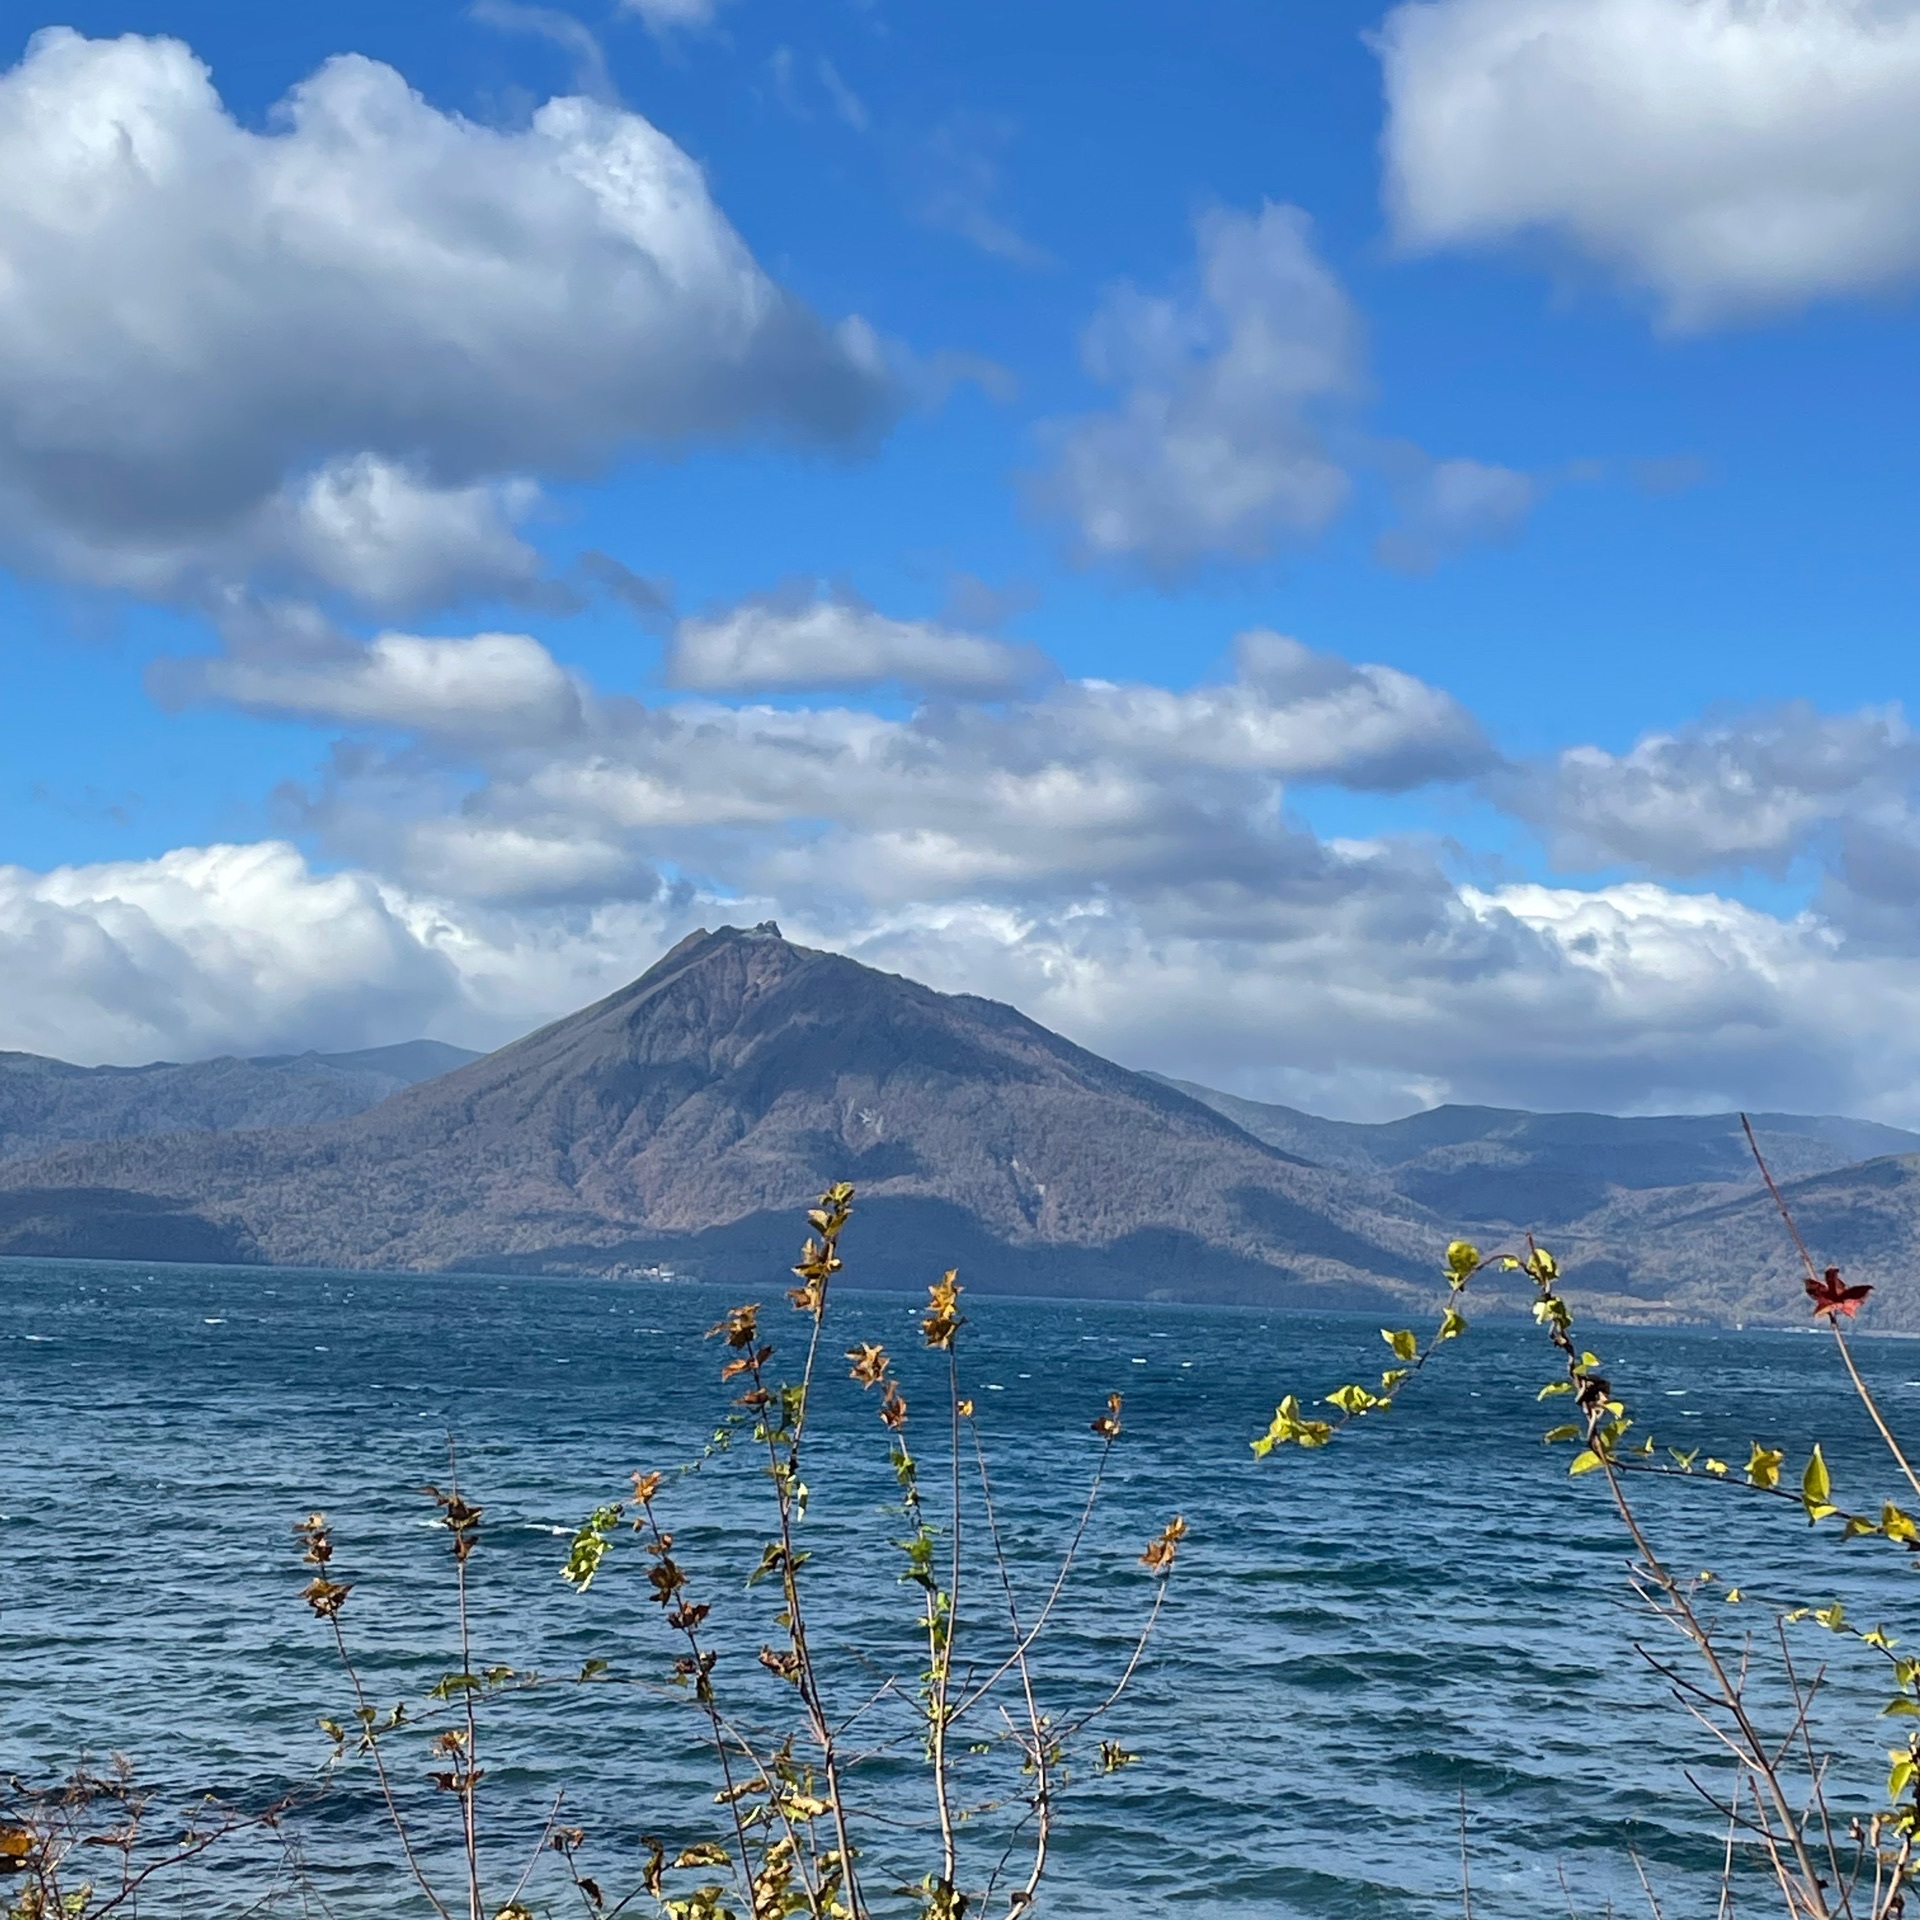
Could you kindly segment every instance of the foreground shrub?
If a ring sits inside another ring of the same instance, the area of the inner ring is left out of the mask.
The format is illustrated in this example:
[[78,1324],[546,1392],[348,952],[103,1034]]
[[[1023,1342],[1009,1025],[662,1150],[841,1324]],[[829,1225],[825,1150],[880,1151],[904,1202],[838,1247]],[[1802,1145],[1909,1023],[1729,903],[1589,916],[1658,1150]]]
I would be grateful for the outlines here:
[[[615,1547],[625,1540],[659,1609],[663,1649],[610,1648],[562,1682],[485,1658],[474,1644],[469,1603],[486,1521],[450,1458],[447,1485],[424,1490],[448,1539],[454,1645],[447,1670],[419,1705],[374,1700],[348,1637],[351,1594],[333,1524],[315,1512],[296,1529],[311,1576],[302,1597],[333,1643],[351,1690],[350,1710],[324,1722],[336,1765],[366,1764],[405,1865],[427,1907],[442,1920],[532,1920],[540,1892],[570,1889],[587,1915],[608,1916],[645,1904],[671,1920],[856,1920],[893,1911],[939,1920],[1028,1913],[1037,1903],[1065,1797],[1077,1786],[1132,1764],[1138,1757],[1094,1731],[1135,1675],[1160,1613],[1185,1527],[1177,1516],[1144,1546],[1135,1630],[1125,1656],[1089,1698],[1085,1673],[1070,1675],[1071,1709],[1050,1705],[1041,1656],[1064,1622],[1124,1409],[1114,1393],[1090,1422],[1096,1443],[1080,1514],[1040,1592],[1021,1594],[996,1509],[988,1455],[961,1372],[961,1287],[952,1272],[930,1285],[919,1337],[944,1366],[945,1391],[925,1444],[885,1347],[863,1341],[845,1352],[849,1381],[870,1403],[895,1498],[890,1562],[855,1553],[822,1557],[809,1542],[809,1416],[830,1375],[829,1311],[854,1190],[842,1184],[822,1195],[786,1297],[802,1331],[796,1366],[784,1366],[759,1304],[739,1306],[712,1330],[733,1402],[702,1457],[677,1473],[643,1467],[624,1496],[595,1508],[573,1537],[561,1576],[580,1594],[616,1574]],[[647,1685],[699,1727],[709,1767],[705,1824],[675,1832],[664,1809],[631,1862],[611,1863],[556,1801],[540,1821],[537,1845],[501,1862],[487,1777],[503,1763],[497,1709],[517,1691],[552,1686]],[[675,1536],[675,1489],[688,1471],[752,1470],[763,1484],[768,1525],[743,1584],[767,1601],[758,1627],[735,1620],[725,1571],[691,1563]],[[877,1586],[907,1593],[914,1666],[895,1662],[899,1641],[836,1647],[819,1623],[841,1593]],[[445,1818],[412,1790],[424,1775]]]
[[[1468,1330],[1463,1306],[1473,1279],[1486,1272],[1517,1274],[1531,1291],[1531,1313],[1555,1354],[1556,1374],[1539,1389],[1542,1402],[1566,1397],[1571,1417],[1544,1432],[1546,1443],[1571,1447],[1570,1477],[1599,1476],[1632,1553],[1627,1579],[1640,1604],[1672,1635],[1667,1650],[1637,1649],[1733,1766],[1726,1790],[1688,1776],[1727,1830],[1719,1913],[1731,1915],[1735,1866],[1758,1863],[1775,1885],[1788,1920],[1900,1920],[1920,1876],[1920,1665],[1884,1627],[1850,1621],[1841,1602],[1809,1594],[1763,1594],[1677,1553],[1656,1548],[1636,1487],[1651,1478],[1799,1508],[1827,1543],[1871,1541],[1905,1555],[1920,1555],[1920,1479],[1857,1365],[1845,1332],[1872,1291],[1817,1263],[1746,1126],[1757,1165],[1801,1261],[1810,1313],[1829,1330],[1847,1376],[1911,1505],[1884,1498],[1852,1510],[1839,1501],[1821,1444],[1794,1470],[1784,1448],[1755,1440],[1744,1464],[1667,1446],[1637,1422],[1622,1389],[1579,1338],[1554,1257],[1531,1240],[1488,1254],[1461,1240],[1445,1251],[1446,1302],[1436,1326],[1424,1339],[1409,1328],[1382,1330],[1394,1364],[1369,1381],[1342,1384],[1312,1407],[1288,1393],[1251,1447],[1263,1459],[1287,1447],[1312,1452],[1340,1440],[1355,1423],[1387,1412],[1445,1346]],[[1834,1637],[1843,1652],[1866,1658],[1886,1687],[1885,1713],[1910,1732],[1881,1759],[1829,1751],[1816,1732],[1815,1709],[1829,1684],[1825,1665],[1795,1656],[1792,1630],[1807,1625]],[[1853,1817],[1839,1810],[1864,1772],[1885,1778],[1877,1809]],[[1632,1735],[1620,1731],[1623,1765],[1632,1765]],[[1463,1897],[1470,1917],[1463,1823]]]

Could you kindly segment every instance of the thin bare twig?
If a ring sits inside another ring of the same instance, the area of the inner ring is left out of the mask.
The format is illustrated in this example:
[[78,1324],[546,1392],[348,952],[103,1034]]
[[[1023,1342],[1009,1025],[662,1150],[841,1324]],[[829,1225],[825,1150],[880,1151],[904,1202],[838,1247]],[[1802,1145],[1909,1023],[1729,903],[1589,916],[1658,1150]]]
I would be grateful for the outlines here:
[[[1858,1395],[1889,1452],[1916,1495],[1920,1497],[1920,1479],[1883,1416],[1875,1398],[1860,1375],[1846,1339],[1839,1326],[1837,1312],[1825,1315],[1835,1342]],[[1742,1112],[1741,1123],[1761,1176],[1803,1261],[1810,1289],[1820,1286],[1820,1271],[1762,1154],[1749,1119]]]
[[1463,1781],[1459,1787],[1459,1838],[1461,1891],[1464,1920],[1473,1920],[1473,1912],[1467,1826],[1467,1802],[1465,1785]]

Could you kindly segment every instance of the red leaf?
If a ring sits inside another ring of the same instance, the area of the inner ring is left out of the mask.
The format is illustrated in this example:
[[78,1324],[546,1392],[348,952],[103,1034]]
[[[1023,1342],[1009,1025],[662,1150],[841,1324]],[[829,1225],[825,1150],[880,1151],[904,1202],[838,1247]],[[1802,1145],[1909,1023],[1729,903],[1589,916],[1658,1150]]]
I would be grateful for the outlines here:
[[1844,1285],[1838,1267],[1829,1266],[1820,1281],[1810,1279],[1805,1282],[1805,1289],[1812,1303],[1815,1317],[1825,1316],[1834,1321],[1842,1314],[1851,1319],[1874,1289],[1868,1284]]

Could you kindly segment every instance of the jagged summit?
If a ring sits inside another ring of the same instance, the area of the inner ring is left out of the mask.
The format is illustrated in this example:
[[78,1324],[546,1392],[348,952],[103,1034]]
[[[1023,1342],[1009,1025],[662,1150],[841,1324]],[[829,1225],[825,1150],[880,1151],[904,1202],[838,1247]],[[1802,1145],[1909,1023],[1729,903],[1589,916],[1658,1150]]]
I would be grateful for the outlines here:
[[662,1261],[709,1271],[786,1256],[795,1212],[835,1178],[860,1186],[863,1230],[888,1267],[863,1276],[907,1280],[930,1257],[988,1263],[974,1281],[1220,1296],[1281,1293],[1334,1281],[1398,1288],[1428,1267],[1439,1228],[1394,1194],[1271,1148],[1180,1091],[1096,1057],[999,1002],[948,993],[786,940],[772,924],[692,932],[627,987],[494,1053],[332,1126],[78,1148],[0,1175],[12,1187],[133,1194],[205,1221],[272,1261],[380,1266],[607,1265]]

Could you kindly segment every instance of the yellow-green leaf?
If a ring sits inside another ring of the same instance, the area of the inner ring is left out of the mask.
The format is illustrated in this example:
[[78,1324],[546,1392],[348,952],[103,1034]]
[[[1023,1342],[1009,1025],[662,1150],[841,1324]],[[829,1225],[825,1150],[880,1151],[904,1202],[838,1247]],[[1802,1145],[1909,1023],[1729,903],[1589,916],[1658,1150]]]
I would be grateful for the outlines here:
[[1418,1341],[1413,1331],[1405,1329],[1381,1329],[1381,1336],[1397,1358],[1403,1361],[1410,1361],[1417,1355]]
[[1802,1479],[1802,1499],[1810,1511],[1816,1506],[1824,1506],[1830,1500],[1831,1486],[1830,1477],[1820,1445],[1816,1443]]
[[1756,1442],[1752,1447],[1746,1472],[1749,1485],[1765,1490],[1774,1488],[1778,1485],[1779,1469],[1785,1457],[1782,1450],[1764,1448]]
[[1362,1414],[1380,1405],[1379,1398],[1358,1384],[1342,1385],[1326,1398],[1327,1402],[1349,1416]]
[[1585,1449],[1576,1455],[1569,1467],[1569,1476],[1578,1476],[1599,1468],[1603,1464],[1601,1455],[1591,1449]]

